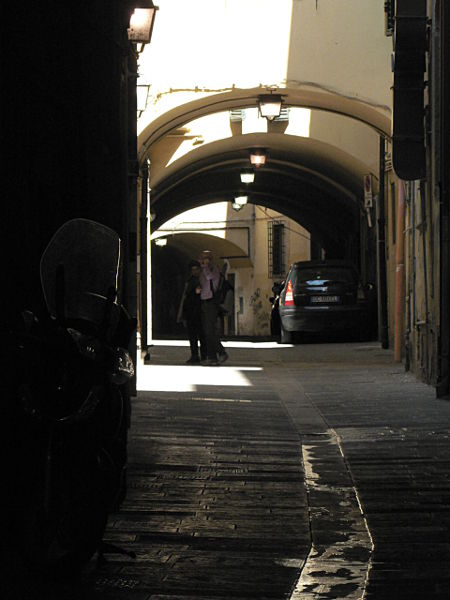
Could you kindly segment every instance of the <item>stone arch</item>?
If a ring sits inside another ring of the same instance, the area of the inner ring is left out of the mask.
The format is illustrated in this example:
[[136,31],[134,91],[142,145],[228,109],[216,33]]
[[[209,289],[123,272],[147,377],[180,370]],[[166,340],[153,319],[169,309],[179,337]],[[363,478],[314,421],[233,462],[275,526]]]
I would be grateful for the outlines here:
[[[324,110],[332,112],[358,120],[368,125],[385,137],[390,137],[391,125],[390,109],[388,106],[375,104],[369,100],[347,96],[343,94],[316,84],[308,83],[295,88],[276,89],[276,93],[281,94],[287,106]],[[233,89],[229,91],[204,97],[179,106],[163,114],[150,123],[141,133],[138,140],[138,151],[140,163],[146,158],[150,147],[171,131],[193,120],[203,116],[232,109],[257,106],[259,95],[268,91],[260,87],[249,89]]]

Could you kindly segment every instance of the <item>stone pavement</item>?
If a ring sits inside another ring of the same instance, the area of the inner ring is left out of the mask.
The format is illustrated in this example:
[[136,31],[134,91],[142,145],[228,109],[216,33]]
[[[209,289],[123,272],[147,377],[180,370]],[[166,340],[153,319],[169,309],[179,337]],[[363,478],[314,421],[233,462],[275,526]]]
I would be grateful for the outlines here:
[[450,599],[450,402],[435,399],[434,391],[392,362],[392,353],[380,349],[378,344],[308,344],[290,347],[263,343],[227,343],[230,360],[220,367],[184,366],[188,348],[168,343],[153,346],[149,366],[139,365],[138,380],[140,391],[134,405],[130,448],[129,495],[120,513],[111,517],[106,539],[136,553],[136,559],[112,553],[99,569],[93,563],[78,584],[23,587],[19,600],[42,597],[61,600],[138,600],[357,599]]

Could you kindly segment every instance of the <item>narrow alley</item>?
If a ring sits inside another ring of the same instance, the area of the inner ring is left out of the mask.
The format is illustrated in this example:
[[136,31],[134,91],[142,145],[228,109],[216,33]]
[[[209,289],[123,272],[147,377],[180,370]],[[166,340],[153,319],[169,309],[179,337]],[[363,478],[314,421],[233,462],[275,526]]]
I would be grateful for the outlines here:
[[[149,366],[140,364],[130,443],[129,494],[121,512],[110,517],[106,540],[137,556],[106,554],[106,562],[99,567],[94,560],[80,582],[45,589],[45,598],[113,600],[274,599],[440,599],[449,598],[450,518],[450,402],[436,399],[433,390],[392,362],[392,354],[375,343],[280,346],[270,343],[228,342],[229,362],[221,367],[184,366],[187,348],[174,342],[154,342]],[[34,581],[27,593],[21,588],[20,599],[35,598],[40,589]]]
[[[101,0],[70,3],[51,0],[7,5],[2,50],[3,286],[0,328],[5,354],[2,396],[5,415],[4,527],[0,600],[450,600],[450,1],[441,0],[154,0]],[[317,334],[343,337],[311,340]],[[122,504],[125,479],[129,490]]]

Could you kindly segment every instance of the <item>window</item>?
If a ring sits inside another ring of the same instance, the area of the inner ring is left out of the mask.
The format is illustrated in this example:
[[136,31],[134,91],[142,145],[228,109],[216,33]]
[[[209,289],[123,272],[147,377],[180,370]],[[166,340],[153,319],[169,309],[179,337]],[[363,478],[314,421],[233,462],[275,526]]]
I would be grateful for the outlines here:
[[271,278],[285,275],[285,251],[284,247],[285,241],[285,227],[282,221],[270,221],[268,224],[268,254],[269,276]]

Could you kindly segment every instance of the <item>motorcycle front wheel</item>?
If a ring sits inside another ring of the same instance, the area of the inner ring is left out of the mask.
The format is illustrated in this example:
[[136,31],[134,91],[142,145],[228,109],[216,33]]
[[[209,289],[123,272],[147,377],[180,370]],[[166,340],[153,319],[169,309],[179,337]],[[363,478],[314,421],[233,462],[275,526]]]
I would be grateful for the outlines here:
[[98,468],[98,457],[88,466],[84,464],[72,465],[64,474],[58,473],[58,481],[52,485],[52,495],[50,499],[46,497],[45,489],[38,490],[34,493],[25,507],[21,519],[21,541],[22,553],[25,564],[33,571],[53,577],[62,578],[76,574],[89,562],[101,543],[107,523],[109,506],[103,490],[108,476]]

